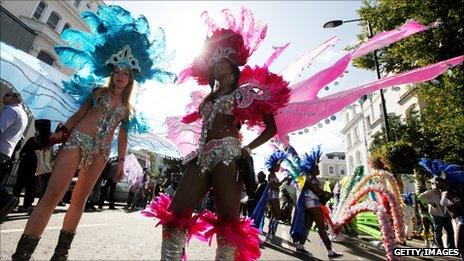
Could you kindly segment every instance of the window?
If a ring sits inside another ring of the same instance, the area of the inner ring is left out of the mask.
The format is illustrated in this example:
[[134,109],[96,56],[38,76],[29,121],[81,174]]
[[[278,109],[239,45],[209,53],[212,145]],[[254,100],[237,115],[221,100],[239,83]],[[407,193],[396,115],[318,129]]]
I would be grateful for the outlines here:
[[379,117],[384,117],[382,116],[383,114],[383,110],[382,103],[380,103],[379,106]]
[[45,52],[44,51],[40,51],[37,57],[40,60],[50,65],[54,65],[53,64],[55,60],[54,58]]
[[347,142],[347,146],[350,147],[352,146],[351,136],[352,135],[348,133],[346,137]]
[[333,175],[335,173],[334,166],[328,166],[328,169],[329,175]]
[[354,128],[354,142],[355,144],[358,140],[359,142],[359,130],[357,126]]
[[67,29],[71,28],[70,24],[69,23],[65,23],[65,26],[64,24],[62,32],[66,30]]
[[49,26],[53,29],[56,29],[56,27],[60,19],[60,18],[57,13],[53,11],[50,15],[48,19],[47,24]]
[[42,1],[38,4],[38,5],[33,15],[33,19],[34,18],[38,20],[40,19],[47,5]]
[[352,171],[354,166],[354,161],[352,156],[350,154],[349,159],[349,167]]
[[345,121],[345,123],[348,123],[350,119],[349,118],[349,114],[347,110],[344,115]]
[[364,119],[366,119],[367,128],[370,129],[371,123],[371,118],[372,117],[368,116]]
[[362,163],[362,159],[360,151],[356,151],[356,161],[357,165],[361,165]]
[[77,8],[78,8],[81,1],[82,0],[74,0],[73,5]]
[[340,170],[340,175],[345,175],[345,170],[346,169],[342,168]]
[[334,159],[334,156],[332,155],[327,155],[327,158],[330,159]]

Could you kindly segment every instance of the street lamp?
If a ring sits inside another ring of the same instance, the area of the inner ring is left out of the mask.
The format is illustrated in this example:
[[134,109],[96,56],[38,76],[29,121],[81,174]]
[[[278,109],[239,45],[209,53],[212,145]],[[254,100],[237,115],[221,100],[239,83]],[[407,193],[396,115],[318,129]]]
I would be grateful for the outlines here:
[[[367,25],[368,33],[368,38],[372,38],[373,36],[372,29],[371,25],[369,21],[364,19],[354,19],[352,20],[334,20],[327,22],[323,25],[323,28],[332,28],[337,27],[345,23],[361,21],[365,21]],[[383,92],[383,89],[380,89],[381,104],[382,110],[382,117],[384,122],[386,138],[387,142],[390,140],[388,119],[387,118],[386,104]],[[377,53],[375,49],[373,52],[374,56],[375,69],[376,69],[377,77],[380,81],[381,77],[380,70],[379,66]]]

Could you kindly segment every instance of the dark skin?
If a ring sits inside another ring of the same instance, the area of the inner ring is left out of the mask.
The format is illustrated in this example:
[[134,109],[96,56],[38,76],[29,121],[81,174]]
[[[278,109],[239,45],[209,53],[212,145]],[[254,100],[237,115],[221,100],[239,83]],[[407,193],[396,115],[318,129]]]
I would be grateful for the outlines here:
[[[272,220],[276,219],[280,219],[281,213],[280,202],[279,198],[275,198],[270,200],[271,210],[271,218]],[[268,183],[271,191],[277,192],[278,194],[281,185],[287,180],[287,176],[286,178],[279,182],[270,182]],[[276,172],[278,172],[280,168],[280,164],[275,164],[271,170],[270,171],[268,178],[268,180],[275,179],[277,179]]]
[[[195,160],[188,165],[171,203],[170,209],[178,215],[182,215],[191,212],[198,204],[212,187],[215,197],[215,201],[217,214],[221,220],[230,221],[238,219],[240,214],[240,202],[243,180],[236,181],[238,168],[236,161],[232,162],[227,166],[222,163],[218,163],[211,171],[207,171],[204,175],[200,173],[200,169]],[[231,84],[233,80],[232,66],[229,60],[225,59],[221,59],[213,65],[213,76],[218,83],[212,97],[213,101],[222,96],[230,93],[235,89]],[[208,131],[207,137],[208,141],[212,139],[220,139],[226,137],[239,137],[239,130],[235,127],[234,116],[228,115],[218,114],[215,119],[213,130]],[[266,126],[262,133],[248,145],[251,150],[266,142],[276,134],[276,130],[274,118],[272,114],[263,115],[263,121]],[[242,148],[242,155],[249,156],[246,150]]]
[[[332,246],[326,231],[325,229],[325,225],[323,216],[322,211],[320,207],[314,207],[310,208],[306,208],[306,222],[305,222],[307,230],[310,230],[314,221],[318,229],[318,233],[321,239],[322,239],[327,250],[332,250]],[[309,182],[310,178],[308,177],[305,182],[304,189],[309,189],[319,196],[318,197],[331,195],[332,194],[325,191],[321,188],[315,184]],[[310,175],[316,177],[319,173],[319,168],[317,164],[313,169]]]

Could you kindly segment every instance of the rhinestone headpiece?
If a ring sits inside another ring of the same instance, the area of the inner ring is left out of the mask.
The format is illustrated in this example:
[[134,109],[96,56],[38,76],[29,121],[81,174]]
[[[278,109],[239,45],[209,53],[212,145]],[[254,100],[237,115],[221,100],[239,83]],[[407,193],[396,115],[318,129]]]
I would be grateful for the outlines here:
[[209,65],[210,66],[217,62],[223,58],[225,58],[231,61],[235,64],[236,63],[232,60],[230,56],[231,54],[235,54],[236,52],[237,51],[232,48],[228,47],[226,48],[220,47],[216,49],[216,50],[212,57],[210,58]]
[[129,45],[125,45],[122,50],[117,53],[111,55],[109,59],[105,61],[105,65],[111,64],[115,66],[118,65],[122,65],[127,66],[132,70],[136,70],[141,73],[141,68],[140,68],[138,60],[134,57],[133,56],[130,48]]

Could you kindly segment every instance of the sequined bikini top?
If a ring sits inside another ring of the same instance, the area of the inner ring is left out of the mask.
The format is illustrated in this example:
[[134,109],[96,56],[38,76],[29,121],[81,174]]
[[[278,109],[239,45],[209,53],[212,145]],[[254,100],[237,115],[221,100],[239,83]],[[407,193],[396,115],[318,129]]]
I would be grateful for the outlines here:
[[115,109],[111,103],[111,97],[109,92],[104,94],[98,99],[93,96],[94,103],[94,107],[101,107],[104,109],[97,124],[97,130],[95,140],[97,147],[106,150],[107,144],[107,138],[111,131],[122,121],[126,118],[126,112],[125,108],[122,104]]
[[218,97],[215,101],[209,101],[205,102],[200,110],[200,113],[208,129],[211,130],[212,128],[217,114],[222,114],[233,115],[234,103],[235,101],[234,96],[235,92]]
[[98,100],[93,94],[92,98],[93,96],[94,107],[102,107],[105,109],[105,113],[107,111],[112,111],[113,113],[114,114],[123,118],[126,116],[126,111],[123,105],[121,105],[116,108],[115,109],[111,103],[111,96],[109,92],[105,93],[107,94],[103,94]]
[[220,114],[233,115],[234,103],[235,102],[234,97],[235,92],[218,97],[215,101],[206,101],[200,109],[200,113],[203,119],[203,123],[200,137],[199,142],[199,148],[202,148],[206,142],[208,130],[212,130],[216,116],[216,115]]

